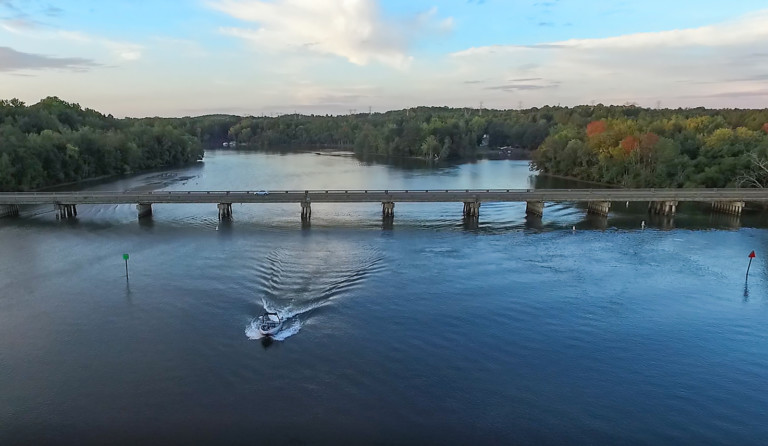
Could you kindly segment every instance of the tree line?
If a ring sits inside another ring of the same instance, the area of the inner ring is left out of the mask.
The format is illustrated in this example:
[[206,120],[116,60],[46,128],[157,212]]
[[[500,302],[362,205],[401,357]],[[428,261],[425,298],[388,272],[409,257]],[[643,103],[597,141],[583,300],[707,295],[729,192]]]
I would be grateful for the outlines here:
[[424,107],[380,113],[364,113],[339,116],[297,115],[264,117],[221,115],[175,118],[118,119],[51,96],[30,107],[17,100],[0,101],[0,191],[29,190],[101,176],[123,174],[175,165],[202,159],[205,148],[221,147],[223,143],[237,142],[239,148],[268,149],[315,146],[347,147],[362,155],[384,155],[392,157],[417,157],[440,160],[473,158],[487,148],[518,147],[532,152],[532,168],[545,173],[627,187],[759,187],[768,184],[768,110],[650,109],[633,106],[608,106],[546,107],[523,110],[488,110]]
[[510,146],[535,150],[548,135],[554,121],[548,109],[535,110],[527,113],[484,110],[455,109],[444,107],[419,107],[411,109],[372,114],[366,113],[338,116],[307,116],[295,114],[276,117],[247,117],[229,129],[228,138],[240,145],[257,148],[324,146],[353,148],[357,153],[396,157],[449,158],[460,159],[474,156],[482,146],[497,147]]
[[768,185],[768,110],[714,110],[702,109],[654,110],[635,107],[580,107],[582,120],[574,123],[557,123],[540,147],[533,155],[532,167],[545,173],[626,187],[658,188],[701,187],[711,188],[734,187],[761,187]]
[[116,119],[110,115],[106,116],[91,109],[83,109],[77,104],[68,103],[56,97],[49,97],[29,107],[17,99],[0,101],[0,191],[25,191],[107,175],[123,174],[180,164],[202,159],[203,150],[199,139],[183,128],[167,120]]

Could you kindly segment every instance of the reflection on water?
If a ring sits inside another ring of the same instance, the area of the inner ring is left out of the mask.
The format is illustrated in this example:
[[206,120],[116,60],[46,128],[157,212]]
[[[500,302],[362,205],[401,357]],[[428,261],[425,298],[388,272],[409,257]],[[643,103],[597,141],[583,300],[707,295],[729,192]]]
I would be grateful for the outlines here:
[[[137,221],[135,205],[78,206],[78,221],[57,222],[49,207],[30,207],[18,218],[0,222],[0,444],[110,444],[114,443],[237,444],[257,438],[264,444],[762,444],[768,435],[763,413],[768,405],[768,332],[768,263],[761,256],[768,244],[765,214],[750,211],[738,219],[710,214],[706,206],[683,202],[674,219],[648,215],[646,203],[614,203],[608,217],[588,216],[582,203],[548,203],[541,219],[526,217],[524,203],[483,203],[478,220],[463,218],[461,203],[398,203],[394,221],[382,220],[380,204],[317,204],[310,222],[302,223],[297,205],[237,205],[233,221],[219,221],[215,205],[157,205],[152,219]],[[459,166],[398,167],[346,157],[216,152],[200,164],[164,177],[157,172],[98,185],[107,191],[161,186],[168,190],[349,189],[522,189],[547,184],[532,176],[525,162],[485,161]],[[286,318],[285,330],[275,338],[259,338],[251,322],[267,308]],[[758,250],[749,279],[745,284],[746,255]],[[123,253],[130,253],[130,281],[125,279]]]

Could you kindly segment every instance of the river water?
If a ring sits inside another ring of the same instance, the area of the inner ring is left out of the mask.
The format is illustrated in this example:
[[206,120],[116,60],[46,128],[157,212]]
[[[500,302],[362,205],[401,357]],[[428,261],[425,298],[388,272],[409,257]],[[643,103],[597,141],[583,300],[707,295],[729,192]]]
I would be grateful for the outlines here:
[[[483,204],[479,223],[462,221],[462,204],[396,204],[394,224],[382,224],[380,205],[313,205],[312,225],[301,225],[299,205],[234,205],[232,223],[218,223],[216,205],[155,205],[153,219],[138,221],[134,206],[80,206],[76,221],[57,221],[49,207],[24,208],[21,218],[0,220],[0,444],[692,444],[764,444],[768,434],[768,304],[765,254],[768,250],[765,214],[750,212],[740,219],[713,216],[700,205],[684,205],[675,220],[649,219],[644,206],[615,203],[609,219],[588,217],[582,204],[548,204],[542,221],[526,221],[524,204]],[[573,187],[568,183],[535,177],[524,161],[485,161],[457,166],[390,165],[308,153],[288,155],[213,151],[196,166],[113,181],[92,187],[107,190],[416,189]],[[288,318],[276,340],[261,339],[250,323],[267,308]],[[746,285],[747,253],[758,251]],[[130,253],[128,282],[121,254]]]

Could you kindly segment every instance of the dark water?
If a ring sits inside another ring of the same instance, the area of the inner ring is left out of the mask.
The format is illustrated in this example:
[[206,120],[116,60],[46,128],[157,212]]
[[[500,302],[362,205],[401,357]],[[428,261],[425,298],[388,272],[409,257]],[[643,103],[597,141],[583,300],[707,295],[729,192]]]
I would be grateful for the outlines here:
[[[764,255],[768,250],[764,215],[751,213],[739,219],[710,216],[701,206],[685,206],[674,220],[650,220],[641,206],[616,204],[609,220],[587,218],[580,204],[547,205],[543,221],[525,221],[523,204],[484,204],[478,226],[461,220],[461,204],[397,204],[394,225],[382,225],[379,205],[314,205],[311,227],[301,227],[298,205],[234,205],[234,222],[219,225],[214,205],[156,205],[154,219],[138,223],[133,206],[80,206],[77,222],[57,222],[49,208],[25,209],[23,218],[0,220],[0,444],[764,444],[768,435],[768,301]],[[155,188],[167,189],[526,188],[557,180],[532,178],[525,163],[498,160],[430,170],[361,163],[353,159],[306,154],[289,156],[214,152],[201,165],[165,174],[152,174],[102,185],[100,189]],[[271,343],[257,337],[250,322],[267,307],[289,318],[284,331]],[[758,251],[747,287],[744,280],[748,252]],[[130,283],[124,279],[123,252],[130,253]]]

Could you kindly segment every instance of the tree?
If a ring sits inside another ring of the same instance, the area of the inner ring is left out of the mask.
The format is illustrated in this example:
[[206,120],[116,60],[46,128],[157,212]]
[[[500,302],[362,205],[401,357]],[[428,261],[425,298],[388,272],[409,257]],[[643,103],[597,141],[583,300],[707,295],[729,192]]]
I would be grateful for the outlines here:
[[428,135],[425,139],[421,146],[421,152],[422,156],[428,159],[434,159],[436,155],[440,152],[440,144],[437,139],[434,135]]

